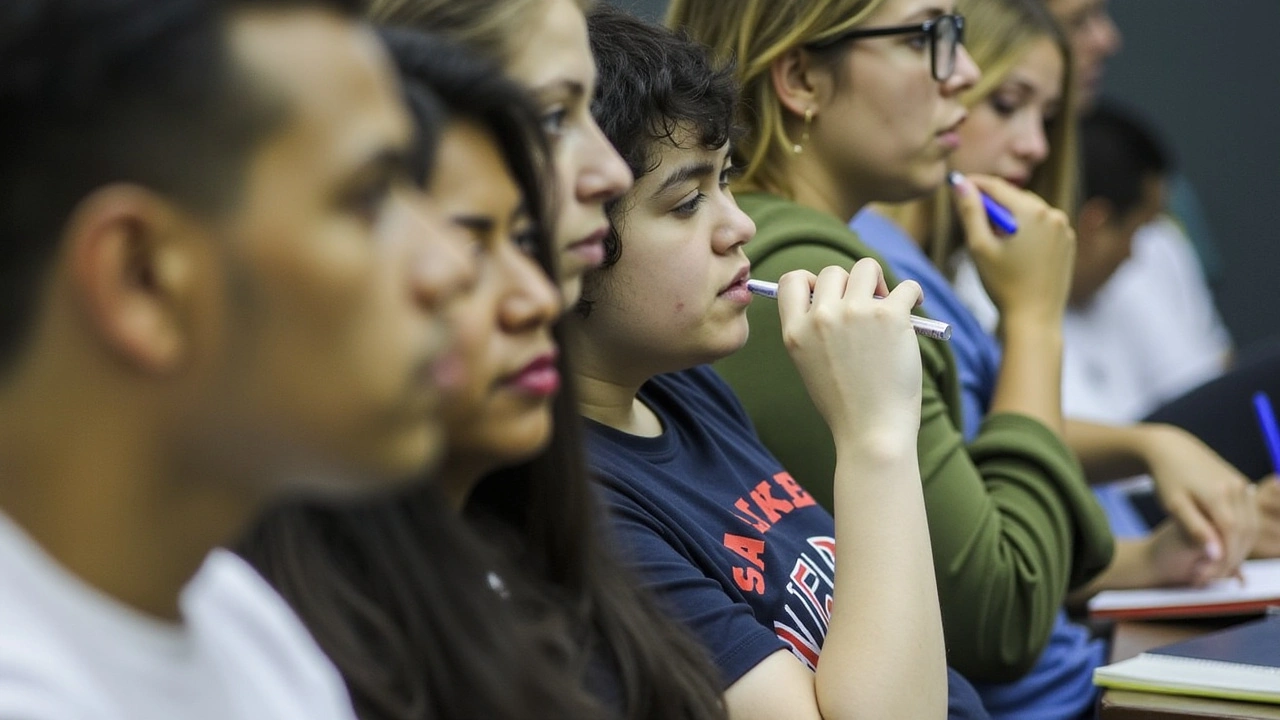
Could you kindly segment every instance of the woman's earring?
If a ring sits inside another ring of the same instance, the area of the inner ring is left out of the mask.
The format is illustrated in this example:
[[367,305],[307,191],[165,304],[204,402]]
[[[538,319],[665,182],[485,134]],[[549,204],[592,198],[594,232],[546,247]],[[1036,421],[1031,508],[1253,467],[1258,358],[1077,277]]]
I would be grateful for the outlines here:
[[804,118],[804,126],[800,140],[798,143],[793,144],[793,152],[796,156],[802,154],[804,146],[809,140],[809,131],[814,113],[812,107],[805,109]]

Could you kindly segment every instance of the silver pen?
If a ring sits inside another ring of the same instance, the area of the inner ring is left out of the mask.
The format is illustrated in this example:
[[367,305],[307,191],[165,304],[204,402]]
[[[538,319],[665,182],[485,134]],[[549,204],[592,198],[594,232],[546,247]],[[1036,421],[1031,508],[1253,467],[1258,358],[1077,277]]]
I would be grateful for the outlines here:
[[[952,329],[948,323],[912,315],[910,320],[916,334],[934,339],[946,341],[951,337]],[[761,280],[751,279],[747,281],[747,289],[754,294],[765,297],[776,299],[778,285],[775,283]]]

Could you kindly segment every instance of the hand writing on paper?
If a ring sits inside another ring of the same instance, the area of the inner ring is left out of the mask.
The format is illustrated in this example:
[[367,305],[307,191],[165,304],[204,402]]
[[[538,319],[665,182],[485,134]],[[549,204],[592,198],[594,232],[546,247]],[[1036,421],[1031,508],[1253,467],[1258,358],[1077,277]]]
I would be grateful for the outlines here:
[[1236,567],[1226,568],[1220,559],[1211,558],[1200,543],[1186,532],[1179,524],[1171,520],[1166,520],[1156,527],[1146,541],[1146,553],[1153,576],[1151,586],[1202,586],[1214,580],[1229,576],[1238,571]]
[[1258,515],[1248,480],[1233,467],[1195,437],[1181,429],[1169,427],[1149,435],[1146,455],[1149,471],[1154,480],[1157,494],[1163,506],[1191,539],[1199,543],[1216,564],[1211,575],[1224,576],[1234,573],[1253,547],[1258,531]]
[[1250,556],[1257,558],[1280,558],[1280,476],[1273,474],[1259,481],[1256,486],[1255,502],[1259,528],[1258,536]]

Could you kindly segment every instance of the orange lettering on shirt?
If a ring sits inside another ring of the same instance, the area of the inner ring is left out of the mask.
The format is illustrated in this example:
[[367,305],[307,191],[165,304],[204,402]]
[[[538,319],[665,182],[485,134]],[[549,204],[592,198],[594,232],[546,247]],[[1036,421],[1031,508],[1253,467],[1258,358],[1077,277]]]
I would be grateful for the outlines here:
[[726,532],[723,538],[723,545],[750,562],[758,568],[764,569],[764,562],[762,557],[765,547],[764,541],[732,534]]
[[790,474],[784,471],[774,475],[774,479],[792,499],[794,506],[798,508],[815,505],[817,501],[794,480]]
[[772,486],[766,481],[762,481],[750,494],[757,507],[762,511],[771,523],[777,523],[782,516],[792,511],[794,507],[791,503],[783,499],[774,497],[771,492]]
[[740,498],[735,502],[734,507],[747,516],[737,515],[738,518],[750,525],[759,532],[765,533],[772,525],[759,517],[752,512],[747,502],[744,498]]
[[733,572],[735,582],[742,591],[749,592],[754,592],[758,594],[763,595],[765,591],[765,582],[762,573],[754,568],[749,568],[734,567]]
[[761,594],[765,593],[765,580],[761,571],[765,565],[762,555],[765,549],[764,541],[729,533],[725,533],[723,537],[723,545],[756,567],[733,567],[733,575],[736,583],[741,590]]

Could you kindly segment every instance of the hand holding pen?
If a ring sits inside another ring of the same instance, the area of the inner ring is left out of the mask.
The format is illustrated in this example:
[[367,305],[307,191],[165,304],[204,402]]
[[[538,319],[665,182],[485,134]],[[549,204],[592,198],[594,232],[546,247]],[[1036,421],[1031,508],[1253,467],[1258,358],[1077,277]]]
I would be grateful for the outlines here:
[[1251,556],[1258,558],[1271,558],[1280,557],[1280,428],[1269,397],[1266,392],[1258,391],[1253,397],[1253,406],[1261,433],[1263,443],[1271,462],[1272,474],[1258,483],[1255,495],[1256,508],[1259,522],[1259,532]]
[[952,187],[957,213],[965,234],[965,241],[986,289],[1004,318],[1025,314],[1035,323],[1060,323],[1070,287],[1075,253],[1075,234],[1065,213],[1053,208],[1034,193],[1018,188],[998,178],[978,175],[965,177],[956,175]]
[[1252,402],[1255,414],[1260,430],[1263,443],[1270,460],[1273,474],[1280,475],[1280,428],[1269,395],[1264,391],[1257,391],[1252,398]]
[[[944,341],[949,340],[952,334],[952,328],[948,323],[918,316],[912,315],[910,319],[914,332],[918,335]],[[778,291],[778,283],[754,279],[748,279],[747,284],[748,290],[756,295],[769,298],[776,299]],[[875,299],[884,299],[884,295],[877,295]]]
[[838,448],[844,440],[857,442],[874,436],[884,449],[914,450],[918,428],[922,387],[920,350],[909,321],[912,311],[923,295],[918,283],[906,280],[889,292],[877,261],[863,258],[848,271],[831,265],[816,275],[803,269],[783,274],[776,291],[783,341],[814,403],[832,431]]

